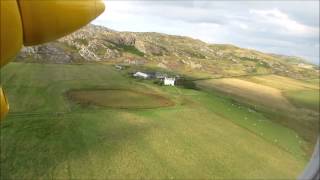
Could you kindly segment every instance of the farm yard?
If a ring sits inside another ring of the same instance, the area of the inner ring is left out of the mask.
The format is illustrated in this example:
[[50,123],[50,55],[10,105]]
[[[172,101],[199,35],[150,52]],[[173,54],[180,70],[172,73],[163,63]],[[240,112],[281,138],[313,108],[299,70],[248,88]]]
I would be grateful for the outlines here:
[[[215,178],[234,179],[255,179],[263,177],[267,179],[294,179],[299,175],[308,161],[317,132],[318,115],[315,109],[320,103],[314,100],[319,90],[315,82],[304,82],[278,76],[238,78],[196,81],[198,90],[178,87],[159,86],[150,81],[138,80],[127,77],[126,71],[119,71],[107,64],[93,64],[73,65],[12,63],[1,70],[1,82],[8,95],[11,111],[6,119],[1,125],[1,179],[125,179],[211,179]],[[299,116],[300,121],[293,119],[291,127],[286,121],[290,117],[282,115],[289,112],[301,114],[303,111],[305,116]],[[274,80],[280,80],[289,84],[285,89]],[[275,104],[280,105],[274,110],[267,110]],[[308,95],[303,97],[298,93],[302,91]]]

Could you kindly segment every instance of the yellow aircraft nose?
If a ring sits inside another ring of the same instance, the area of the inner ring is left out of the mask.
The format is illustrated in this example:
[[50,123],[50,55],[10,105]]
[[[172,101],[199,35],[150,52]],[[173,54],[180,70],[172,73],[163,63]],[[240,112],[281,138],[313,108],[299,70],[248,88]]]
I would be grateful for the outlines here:
[[59,38],[68,34],[80,28],[88,23],[94,19],[102,13],[105,9],[104,4],[101,0],[19,0],[19,6],[22,20],[23,28],[23,35],[24,45],[33,45],[47,42]]

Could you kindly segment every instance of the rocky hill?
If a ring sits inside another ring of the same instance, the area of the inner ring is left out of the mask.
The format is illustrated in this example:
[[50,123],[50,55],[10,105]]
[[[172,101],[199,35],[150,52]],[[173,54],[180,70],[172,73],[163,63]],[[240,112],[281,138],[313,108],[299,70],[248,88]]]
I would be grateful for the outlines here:
[[241,48],[232,45],[216,44],[208,44],[199,40],[194,39],[187,37],[169,35],[156,33],[118,32],[104,27],[92,25],[88,25],[80,30],[68,36],[53,42],[37,46],[23,48],[15,60],[18,61],[44,63],[80,63],[107,62],[140,65],[144,64],[181,72],[201,72],[213,75],[221,76],[233,76],[251,74],[267,74],[274,73],[300,79],[307,78],[318,78],[319,72],[319,67],[307,63],[303,60],[299,58],[272,54],[268,54],[253,50]]

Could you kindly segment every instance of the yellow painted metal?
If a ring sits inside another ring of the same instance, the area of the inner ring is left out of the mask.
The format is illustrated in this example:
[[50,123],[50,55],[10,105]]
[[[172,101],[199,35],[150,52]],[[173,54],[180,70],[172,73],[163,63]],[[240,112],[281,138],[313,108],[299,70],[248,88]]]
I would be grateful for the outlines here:
[[94,19],[104,11],[104,3],[100,0],[18,0],[23,23],[24,41],[24,45],[33,45],[42,43],[57,39],[66,35],[80,28],[88,23]]
[[10,61],[16,54],[20,49],[22,46],[23,35],[20,15],[18,5],[16,0],[0,0],[0,68],[2,67]]
[[0,87],[0,122],[2,121],[8,112],[9,110],[9,105],[7,99],[3,90],[1,86]]

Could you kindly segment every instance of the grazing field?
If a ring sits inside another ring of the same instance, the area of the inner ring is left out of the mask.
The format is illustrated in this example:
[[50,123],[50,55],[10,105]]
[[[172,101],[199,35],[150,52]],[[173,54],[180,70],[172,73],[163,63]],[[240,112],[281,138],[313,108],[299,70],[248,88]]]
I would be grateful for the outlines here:
[[247,78],[245,78],[246,80],[272,87],[273,87],[280,90],[287,91],[293,91],[309,89],[319,89],[319,83],[315,83],[318,81],[316,80],[314,80],[310,82],[306,82],[293,79],[286,77],[275,75],[267,75],[263,76],[254,76]]
[[281,124],[294,130],[302,137],[306,140],[308,145],[304,146],[305,151],[312,153],[314,143],[315,143],[319,133],[319,92],[318,87],[314,80],[312,82],[296,80],[276,75],[269,75],[265,76],[253,76],[238,78],[231,78],[213,79],[196,81],[197,86],[211,93],[217,93],[223,96],[227,96],[239,103],[250,106],[253,109],[261,113],[266,117],[275,122]]
[[[228,96],[222,96],[214,92],[159,86],[149,81],[139,81],[128,77],[125,71],[118,71],[109,65],[94,64],[78,65],[57,65],[12,63],[1,70],[1,81],[8,95],[11,107],[11,111],[1,126],[0,179],[7,179],[195,179],[293,179],[297,177],[306,165],[308,158],[303,148],[307,142],[295,131],[277,123],[263,114],[243,104],[238,103]],[[137,106],[142,107],[158,107],[156,108],[133,108]],[[132,108],[122,108],[125,104]]]
[[287,99],[283,97],[280,90],[275,88],[264,85],[259,84],[240,79],[234,78],[224,78],[220,79],[214,79],[201,81],[197,82],[198,86],[205,88],[207,87],[216,89],[227,93],[233,96],[237,96],[253,103],[254,104],[259,104],[265,106],[271,107],[286,108],[291,107],[291,104],[287,100]]
[[305,90],[303,91],[290,91],[285,93],[289,100],[291,100],[293,104],[294,104],[298,107],[307,108],[312,109],[316,111],[319,111],[319,90]]
[[75,90],[67,92],[67,95],[69,99],[79,104],[84,105],[93,105],[106,107],[123,108],[133,109],[138,108],[146,109],[151,108],[156,108],[161,107],[172,106],[175,104],[169,99],[164,97],[157,94],[153,94],[142,92],[135,91],[127,89],[128,90],[118,89],[99,89],[97,90]]

